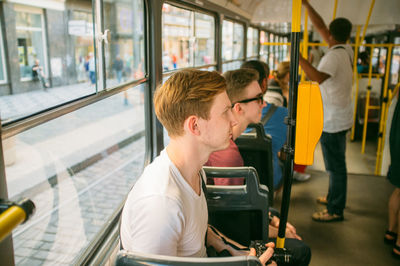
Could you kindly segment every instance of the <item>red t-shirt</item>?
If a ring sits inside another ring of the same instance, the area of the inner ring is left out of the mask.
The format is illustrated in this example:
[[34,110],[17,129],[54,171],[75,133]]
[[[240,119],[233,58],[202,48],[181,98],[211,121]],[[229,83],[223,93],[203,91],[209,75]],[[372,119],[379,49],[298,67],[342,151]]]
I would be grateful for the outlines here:
[[[211,154],[208,160],[204,166],[227,167],[237,167],[244,166],[244,162],[242,157],[237,146],[233,140],[230,140],[230,144],[228,148],[224,150],[218,151]],[[244,185],[244,178],[214,178],[214,185]]]

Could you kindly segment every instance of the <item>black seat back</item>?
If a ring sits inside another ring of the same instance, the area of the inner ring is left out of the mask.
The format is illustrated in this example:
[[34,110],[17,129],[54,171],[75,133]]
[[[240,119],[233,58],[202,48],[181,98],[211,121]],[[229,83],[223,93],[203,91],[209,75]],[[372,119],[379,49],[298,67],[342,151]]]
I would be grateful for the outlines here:
[[207,185],[207,201],[209,216],[209,224],[213,225],[228,237],[243,245],[249,245],[251,240],[262,240],[267,241],[268,237],[268,199],[269,195],[267,186],[259,184],[258,176],[256,170],[252,167],[203,167],[207,177],[217,178],[215,177],[231,178],[240,177],[245,178],[245,185],[237,186],[223,186]]
[[259,124],[250,124],[248,128],[254,128],[253,132],[249,133],[244,133],[235,140],[235,142],[239,149],[239,151],[243,158],[245,166],[251,166],[256,169],[261,183],[267,186],[270,192],[269,197],[269,202],[270,206],[273,206],[273,169],[272,146],[272,140],[270,136],[265,134],[264,128],[262,124],[258,123]]

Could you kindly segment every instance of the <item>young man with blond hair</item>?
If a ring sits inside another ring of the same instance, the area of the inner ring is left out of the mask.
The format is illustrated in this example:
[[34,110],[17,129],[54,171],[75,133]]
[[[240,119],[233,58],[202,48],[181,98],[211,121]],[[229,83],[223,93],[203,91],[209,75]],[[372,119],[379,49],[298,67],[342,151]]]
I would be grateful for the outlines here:
[[[214,247],[216,251],[220,252],[225,249],[232,255],[255,255],[254,249],[250,252],[236,249],[223,241],[220,235],[208,227],[207,220],[208,216],[207,205],[202,186],[205,176],[202,167],[212,152],[225,149],[229,146],[229,141],[232,137],[232,127],[237,123],[232,114],[230,101],[226,93],[226,83],[224,78],[216,72],[193,70],[184,70],[174,74],[155,92],[154,101],[156,115],[168,132],[170,138],[170,142],[157,158],[145,168],[143,173],[129,194],[122,213],[121,232],[121,242],[124,249],[132,251],[154,254],[188,257],[206,257],[206,245]],[[264,263],[273,255],[272,242],[269,249],[259,258]],[[226,238],[225,240],[240,248],[244,247]],[[206,231],[207,238],[205,243]]]

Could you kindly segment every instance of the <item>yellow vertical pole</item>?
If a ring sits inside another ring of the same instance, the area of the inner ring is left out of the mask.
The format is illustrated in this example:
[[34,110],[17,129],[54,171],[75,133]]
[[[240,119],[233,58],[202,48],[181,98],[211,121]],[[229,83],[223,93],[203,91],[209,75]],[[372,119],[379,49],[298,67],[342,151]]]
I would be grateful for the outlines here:
[[381,170],[382,160],[382,154],[384,146],[384,128],[386,128],[386,114],[386,110],[391,102],[388,102],[388,87],[390,72],[390,67],[393,45],[389,45],[386,60],[385,78],[383,91],[383,95],[382,99],[383,99],[381,110],[381,114],[379,130],[377,153],[376,163],[375,170],[375,175],[379,175]]
[[289,210],[293,171],[293,152],[288,152],[288,150],[294,151],[295,145],[296,128],[295,127],[297,111],[297,99],[299,76],[298,77],[299,72],[298,68],[299,64],[299,54],[301,30],[301,10],[302,0],[292,0],[292,18],[291,47],[290,72],[290,82],[288,106],[288,121],[293,121],[293,123],[288,123],[285,151],[286,157],[284,164],[283,179],[283,190],[281,206],[281,219],[278,231],[278,235],[276,241],[276,248],[284,248],[285,242],[285,236],[287,219]]
[[358,50],[360,43],[360,36],[361,26],[357,26],[356,38],[355,49],[353,64],[353,83],[356,82],[356,91],[354,97],[354,103],[353,122],[353,126],[351,132],[351,140],[354,140],[355,134],[355,127],[357,110],[358,98],[359,84],[358,79],[357,62],[358,54]]
[[362,37],[360,41],[360,43],[361,45],[364,40],[366,33],[367,28],[369,24],[369,22],[372,12],[375,2],[375,0],[372,0],[371,3],[369,12],[367,18],[365,25],[364,25]]
[[[308,59],[308,45],[309,41],[308,34],[308,12],[309,11],[305,10],[304,17],[304,26],[303,43],[303,49],[302,54],[305,59]],[[301,70],[301,80],[302,82],[305,81],[305,74],[303,70]]]
[[369,108],[370,95],[372,87],[371,88],[372,72],[372,60],[374,49],[374,45],[371,46],[370,59],[369,66],[368,81],[367,92],[365,104],[364,124],[363,129],[363,135],[362,140],[361,153],[364,154],[365,152],[366,137],[368,120]]
[[332,20],[334,20],[336,18],[336,14],[338,2],[338,0],[335,0],[334,8],[333,12],[333,16]]

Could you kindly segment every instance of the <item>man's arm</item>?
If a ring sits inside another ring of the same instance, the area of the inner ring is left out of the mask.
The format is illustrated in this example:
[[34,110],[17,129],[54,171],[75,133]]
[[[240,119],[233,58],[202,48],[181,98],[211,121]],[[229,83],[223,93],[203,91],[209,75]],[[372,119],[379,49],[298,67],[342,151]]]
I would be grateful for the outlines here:
[[331,46],[332,44],[330,41],[330,33],[328,28],[322,18],[309,3],[308,0],[302,0],[302,2],[303,6],[307,9],[308,13],[308,14],[313,25],[320,34],[323,39]]
[[310,80],[318,82],[320,84],[330,77],[331,76],[327,74],[319,71],[314,67],[301,55],[299,55],[299,63],[301,67],[304,71],[306,75]]
[[[250,251],[244,250],[238,250],[226,243],[230,243],[241,249],[245,249],[246,247],[228,238],[215,228],[209,225],[207,231],[207,246],[213,246],[218,253],[225,249],[233,256],[255,256],[256,252],[254,248],[251,248]],[[264,266],[272,256],[274,252],[273,247],[274,249],[274,243],[269,243],[265,245],[269,248],[258,258]],[[273,262],[267,265],[277,265]]]

